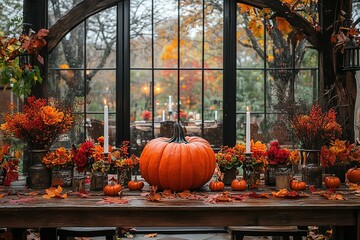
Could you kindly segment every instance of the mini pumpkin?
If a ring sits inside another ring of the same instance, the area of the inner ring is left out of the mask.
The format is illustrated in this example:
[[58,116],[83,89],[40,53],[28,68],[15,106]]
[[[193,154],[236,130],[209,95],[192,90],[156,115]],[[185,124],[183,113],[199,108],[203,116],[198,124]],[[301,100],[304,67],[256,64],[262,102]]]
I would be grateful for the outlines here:
[[211,191],[221,191],[223,190],[225,186],[223,182],[219,181],[212,181],[209,183],[209,187]]
[[341,183],[339,178],[335,176],[329,176],[327,177],[326,177],[324,182],[326,187],[329,188],[336,188],[340,187],[340,183]]
[[120,184],[114,182],[110,182],[110,184],[106,185],[103,190],[105,195],[110,196],[117,196],[120,191],[121,191],[122,187]]
[[140,157],[140,170],[143,177],[149,185],[156,186],[161,190],[167,189],[178,192],[186,190],[194,190],[199,188],[206,184],[211,178],[214,172],[216,161],[215,154],[210,145],[205,139],[198,137],[184,137],[183,129],[179,123],[175,123],[173,129],[174,134],[172,138],[156,138],[147,143],[144,148]]
[[242,179],[234,179],[231,183],[231,190],[236,191],[243,191],[247,189],[247,184],[246,180]]
[[301,191],[301,190],[305,190],[307,185],[306,184],[305,182],[296,180],[292,180],[290,183],[290,187],[292,190]]
[[141,190],[144,186],[144,182],[140,181],[139,181],[135,179],[136,180],[132,180],[128,182],[128,186],[129,190]]
[[359,183],[360,181],[360,168],[350,168],[347,172],[346,174],[347,180],[351,183]]

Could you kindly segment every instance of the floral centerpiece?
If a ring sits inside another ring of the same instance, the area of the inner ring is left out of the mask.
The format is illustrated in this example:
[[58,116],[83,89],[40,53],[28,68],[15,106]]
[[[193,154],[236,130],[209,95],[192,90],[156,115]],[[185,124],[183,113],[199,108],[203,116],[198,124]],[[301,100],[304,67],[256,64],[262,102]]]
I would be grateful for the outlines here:
[[14,155],[12,154],[10,150],[11,146],[8,144],[6,144],[0,148],[0,185],[5,184],[3,185],[9,186],[12,181],[14,181],[18,180],[19,173],[18,172],[19,164],[21,156],[21,153],[17,150]]
[[51,169],[51,185],[54,186],[69,187],[71,186],[72,178],[72,167],[73,163],[72,160],[71,151],[64,148],[65,147],[60,147],[53,151],[52,151],[48,153],[43,157],[42,161],[46,166],[47,167]]
[[236,169],[236,168],[241,166],[242,162],[239,158],[243,157],[242,156],[241,154],[237,154],[239,153],[234,149],[236,148],[231,148],[227,146],[222,146],[220,150],[215,154],[216,160],[218,166],[221,170],[230,169]]
[[84,141],[77,149],[77,147],[73,145],[72,151],[73,161],[77,172],[83,172],[86,170],[90,170],[91,166],[94,162],[93,153],[94,153],[94,149],[95,147],[93,142],[91,141]]
[[[268,164],[267,157],[267,153],[266,155],[267,149],[266,144],[262,143],[261,141],[257,141],[251,140],[250,149],[250,150],[252,154],[250,163],[256,172],[262,173],[265,172],[266,168]],[[246,159],[245,156],[246,147],[244,143],[239,143],[234,146],[234,149],[237,154],[240,161],[241,161],[243,165]]]
[[46,166],[46,167],[50,168],[54,170],[68,169],[73,166],[72,165],[72,160],[71,151],[64,148],[64,147],[60,147],[53,151],[52,151],[46,154],[42,161]]
[[349,164],[351,160],[351,156],[353,152],[354,146],[354,145],[345,140],[341,140],[337,139],[335,141],[331,141],[329,147],[324,145],[321,149],[321,153],[320,158],[322,166],[326,167],[337,166],[343,166]]
[[306,182],[309,185],[313,185],[317,188],[322,187],[322,168],[320,165],[320,150],[323,146],[328,145],[331,141],[336,139],[341,133],[342,129],[340,125],[336,121],[336,112],[331,108],[326,112],[322,111],[319,105],[314,105],[311,109],[309,115],[301,115],[294,117],[291,121],[291,125],[295,136],[300,140],[300,144],[302,148],[301,155],[303,165],[302,172],[302,180]]
[[300,161],[300,152],[297,150],[289,150],[291,149],[281,147],[278,141],[274,141],[270,143],[270,146],[267,152],[268,166],[265,173],[265,184],[270,186],[276,184],[276,175],[290,175],[292,168],[292,164],[298,164]]
[[146,110],[144,112],[143,110],[142,117],[144,121],[149,121],[152,117],[152,115],[150,111]]
[[331,108],[326,112],[322,111],[319,105],[314,105],[311,109],[309,115],[299,115],[295,117],[291,120],[291,126],[294,134],[298,139],[302,148],[305,149],[311,149],[320,150],[322,146],[326,145],[340,135],[342,130],[341,126],[336,121],[336,112]]
[[38,100],[34,96],[27,98],[27,103],[24,104],[23,108],[23,112],[17,111],[13,113],[8,113],[4,114],[5,123],[1,125],[1,129],[6,136],[13,136],[22,140],[27,143],[29,149],[49,149],[58,136],[68,131],[73,126],[74,118],[70,109],[63,108],[59,103],[53,100],[48,100],[40,98]]
[[278,142],[279,141],[274,141],[270,143],[270,146],[267,152],[268,165],[285,165],[298,164],[300,161],[300,154],[298,150],[291,150],[287,148],[282,148]]
[[44,60],[39,54],[39,52],[46,44],[45,38],[49,31],[45,29],[41,29],[36,33],[28,35],[23,34],[17,37],[4,36],[0,37],[0,84],[6,87],[12,86],[11,90],[19,97],[22,95],[26,97],[30,94],[32,86],[43,81],[42,80],[39,67],[30,63],[33,61],[29,58],[31,55],[35,57],[39,63],[44,64]]

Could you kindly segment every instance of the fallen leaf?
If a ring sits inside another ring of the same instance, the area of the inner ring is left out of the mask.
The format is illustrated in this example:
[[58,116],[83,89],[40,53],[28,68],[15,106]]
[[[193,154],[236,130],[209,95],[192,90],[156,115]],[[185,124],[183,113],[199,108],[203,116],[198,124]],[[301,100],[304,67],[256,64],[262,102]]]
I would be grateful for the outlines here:
[[160,201],[161,199],[161,194],[157,193],[156,194],[157,187],[155,186],[151,186],[149,195],[147,197],[147,201],[155,202],[156,201]]
[[209,198],[204,201],[206,202],[212,203],[227,202],[235,202],[235,200],[231,197],[231,193],[230,193],[226,191],[220,194],[212,195],[211,194]]
[[63,194],[61,194],[62,190],[63,190],[61,186],[56,187],[58,188],[51,187],[47,189],[45,189],[46,194],[44,195],[43,196],[43,197],[48,199],[51,198],[57,198],[64,199],[68,197],[67,193]]
[[322,196],[328,199],[329,200],[346,200],[346,198],[344,198],[342,194],[337,193],[333,194],[328,193],[324,193],[320,196]]
[[301,193],[297,192],[299,191],[292,190],[294,191],[289,191],[286,189],[281,189],[277,192],[272,192],[272,195],[279,198],[288,198],[292,199],[304,197],[308,197],[310,195]]
[[19,197],[18,195],[18,199],[14,199],[9,202],[12,204],[19,204],[29,202],[34,200],[34,197],[30,196],[32,197],[19,198]]
[[356,191],[360,191],[360,185],[359,185],[355,183],[347,183],[347,185],[350,191],[351,190]]
[[177,195],[181,198],[186,199],[190,197],[192,195],[190,191],[189,190],[185,190],[182,192],[177,193]]
[[105,197],[107,198],[103,198],[103,200],[97,202],[97,204],[124,204],[128,203],[128,200],[123,198],[113,197]]
[[253,192],[247,195],[247,196],[251,198],[269,198],[269,194],[267,193],[259,193],[259,194],[255,192]]
[[0,194],[0,198],[4,197],[4,194]]
[[172,193],[171,190],[164,190],[161,195],[165,198],[172,199],[176,198],[175,194]]
[[149,233],[151,234],[147,234],[143,237],[148,238],[152,238],[157,237],[157,233]]

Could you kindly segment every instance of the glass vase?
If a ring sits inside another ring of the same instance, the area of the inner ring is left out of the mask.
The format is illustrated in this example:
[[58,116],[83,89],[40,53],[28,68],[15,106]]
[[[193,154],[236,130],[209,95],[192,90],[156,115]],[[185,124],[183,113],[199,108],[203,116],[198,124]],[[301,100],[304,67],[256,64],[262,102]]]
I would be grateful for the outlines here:
[[29,150],[28,152],[30,163],[31,161],[32,165],[29,169],[28,179],[29,187],[32,189],[42,189],[49,188],[50,186],[50,172],[49,170],[42,162],[43,157],[48,153],[48,150]]
[[103,190],[103,188],[107,185],[108,181],[108,179],[107,174],[98,170],[94,170],[96,171],[91,172],[90,177],[90,190],[94,191],[99,190]]
[[117,175],[118,179],[117,179],[119,184],[124,187],[127,187],[128,183],[131,179],[131,168],[127,166],[121,166],[123,167],[119,167],[118,170]]
[[224,175],[223,174],[223,178],[222,182],[226,185],[231,185],[232,181],[236,178],[237,173],[237,169],[236,168],[233,168],[229,169],[221,169],[221,171]]
[[278,165],[274,164],[269,164],[267,169],[266,170],[264,174],[265,185],[270,186],[275,186],[276,182],[276,174],[278,170]]
[[55,186],[67,187],[71,187],[72,183],[72,171],[68,169],[55,169],[57,170],[52,170],[51,175],[51,186],[57,187]]
[[312,185],[316,188],[321,188],[322,186],[322,168],[320,165],[320,150],[315,150],[303,149],[301,150],[300,151],[301,155],[302,167],[302,181],[306,182],[308,185]]

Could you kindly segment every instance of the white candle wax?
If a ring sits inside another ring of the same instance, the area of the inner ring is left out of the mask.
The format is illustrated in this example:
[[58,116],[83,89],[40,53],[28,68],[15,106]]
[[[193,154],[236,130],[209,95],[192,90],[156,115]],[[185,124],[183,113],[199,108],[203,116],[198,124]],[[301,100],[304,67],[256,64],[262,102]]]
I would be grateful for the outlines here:
[[172,112],[172,97],[170,94],[169,98],[168,107],[168,111],[171,112]]
[[218,112],[219,111],[215,110],[215,117],[214,117],[216,121],[218,118]]
[[105,100],[104,113],[104,153],[108,153],[109,147],[109,142],[108,125],[108,105],[107,107],[106,102]]
[[162,110],[162,121],[165,121],[165,110]]
[[250,149],[250,143],[251,145],[250,140],[250,112],[249,107],[247,107],[246,116],[246,153],[250,153],[251,152]]

